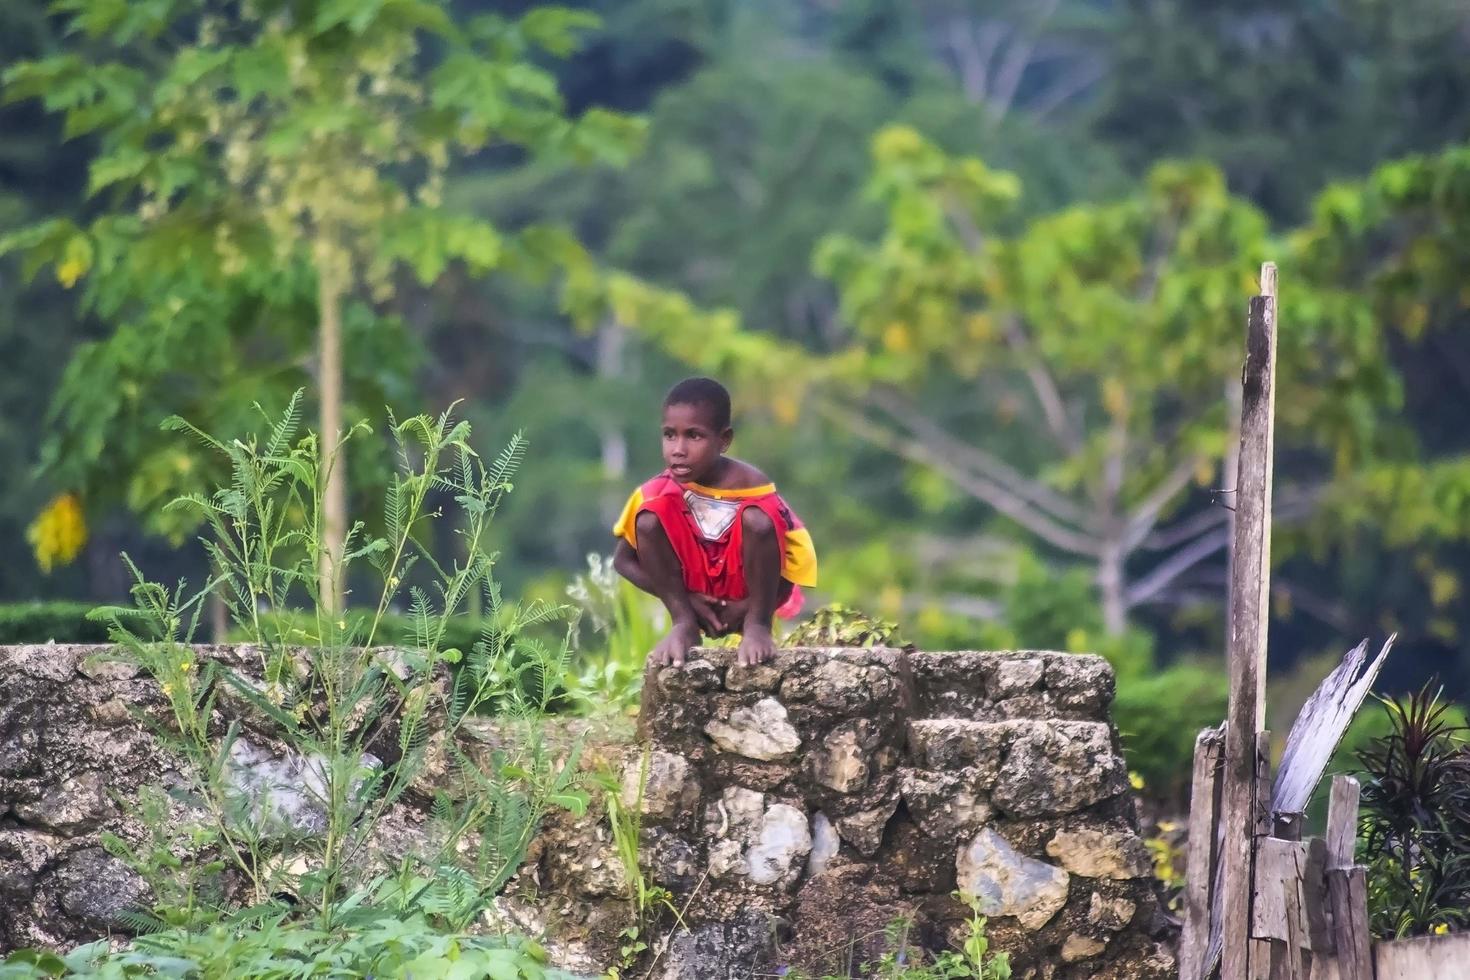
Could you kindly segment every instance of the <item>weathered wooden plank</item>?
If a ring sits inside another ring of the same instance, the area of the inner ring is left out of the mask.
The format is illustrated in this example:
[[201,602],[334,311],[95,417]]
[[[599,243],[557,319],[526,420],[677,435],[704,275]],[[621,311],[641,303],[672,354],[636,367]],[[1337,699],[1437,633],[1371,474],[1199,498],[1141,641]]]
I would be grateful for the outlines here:
[[1328,886],[1332,915],[1337,972],[1340,980],[1374,980],[1366,906],[1366,871],[1361,865],[1350,868],[1330,869],[1327,873]]
[[1247,324],[1246,357],[1242,380],[1242,411],[1239,460],[1236,481],[1235,539],[1230,585],[1230,620],[1228,652],[1229,696],[1225,734],[1222,816],[1223,848],[1222,980],[1246,980],[1249,960],[1252,843],[1256,830],[1256,734],[1261,730],[1264,698],[1269,585],[1276,343],[1276,268],[1269,262],[1262,267],[1262,294],[1250,300]]
[[1327,867],[1327,850],[1325,841],[1320,838],[1312,838],[1307,841],[1307,861],[1300,884],[1302,907],[1302,920],[1307,948],[1318,953],[1330,952],[1334,946],[1328,922],[1326,873]]
[[1350,776],[1338,775],[1333,778],[1329,799],[1326,833],[1327,865],[1329,869],[1339,869],[1352,867],[1354,863],[1360,788],[1359,780]]
[[1306,860],[1306,845],[1301,842],[1287,841],[1268,836],[1257,841],[1255,860],[1255,885],[1252,904],[1252,937],[1286,942],[1289,938],[1288,909],[1297,890],[1297,882]]
[[1205,980],[1204,968],[1211,934],[1210,921],[1213,883],[1218,862],[1217,832],[1220,767],[1222,757],[1223,733],[1221,728],[1209,728],[1200,732],[1196,740],[1192,778],[1188,831],[1189,850],[1183,899],[1183,922],[1179,960],[1181,980]]
[[1470,980],[1470,933],[1456,933],[1443,936],[1430,936],[1375,944],[1373,949],[1377,980]]
[[1367,645],[1366,639],[1346,654],[1342,661],[1322,682],[1304,704],[1289,733],[1271,795],[1272,811],[1283,813],[1301,813],[1306,807],[1333,753],[1375,679],[1396,638],[1396,634],[1389,637],[1372,663],[1363,671]]

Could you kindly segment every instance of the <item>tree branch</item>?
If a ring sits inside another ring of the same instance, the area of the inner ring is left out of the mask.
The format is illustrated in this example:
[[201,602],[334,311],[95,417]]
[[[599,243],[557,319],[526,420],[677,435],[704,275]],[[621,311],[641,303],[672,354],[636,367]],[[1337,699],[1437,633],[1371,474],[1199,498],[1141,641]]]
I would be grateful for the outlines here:
[[1093,538],[1063,525],[1040,511],[1023,498],[990,479],[961,467],[954,459],[925,445],[906,438],[869,418],[860,411],[823,399],[815,403],[819,412],[856,435],[907,460],[930,467],[944,474],[956,485],[1060,550],[1074,554],[1096,557],[1100,546]]
[[1006,340],[1017,353],[1023,363],[1023,369],[1034,391],[1047,423],[1057,441],[1067,453],[1079,453],[1082,448],[1082,442],[1072,425],[1055,380],[1035,351],[1025,330],[1017,316],[1009,316],[1006,323]]
[[1130,609],[1150,601],[1191,568],[1227,547],[1229,540],[1228,529],[1221,528],[1197,538],[1191,543],[1180,549],[1127,589],[1125,599],[1126,606]]
[[1045,511],[1055,520],[1091,530],[1089,516],[1075,503],[1056,491],[1026,476],[995,456],[956,438],[922,413],[907,399],[893,389],[879,388],[870,393],[869,400],[896,420],[914,438],[929,445],[937,454],[959,460],[986,479],[996,482],[1028,503]]
[[1190,457],[1180,463],[1150,492],[1129,517],[1123,538],[1123,550],[1129,553],[1152,532],[1162,511],[1189,483],[1199,461],[1199,457]]

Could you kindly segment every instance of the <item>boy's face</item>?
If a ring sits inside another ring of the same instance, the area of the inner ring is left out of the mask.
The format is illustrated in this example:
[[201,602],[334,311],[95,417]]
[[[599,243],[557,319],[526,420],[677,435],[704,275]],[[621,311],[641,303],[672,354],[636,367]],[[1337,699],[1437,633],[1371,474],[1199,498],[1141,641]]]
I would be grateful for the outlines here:
[[715,427],[710,407],[698,404],[674,404],[664,407],[662,421],[662,449],[664,461],[674,478],[681,483],[701,483],[713,475],[720,458],[730,445],[734,431],[728,428],[721,431]]

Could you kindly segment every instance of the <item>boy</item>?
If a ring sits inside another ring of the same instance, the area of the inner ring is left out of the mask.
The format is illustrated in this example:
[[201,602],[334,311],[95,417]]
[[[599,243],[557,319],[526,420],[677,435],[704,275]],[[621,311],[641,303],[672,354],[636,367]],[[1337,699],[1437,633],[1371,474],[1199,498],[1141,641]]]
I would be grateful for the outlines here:
[[809,533],[776,492],[774,484],[754,466],[726,455],[733,438],[729,393],[710,378],[695,377],[671,388],[663,403],[662,444],[666,470],[634,491],[612,531],[620,538],[614,558],[615,569],[637,587],[660,598],[672,618],[670,633],[649,654],[653,664],[682,666],[688,651],[700,642],[701,630],[714,638],[739,630],[738,663],[751,666],[774,658],[773,617],[778,610],[789,615],[799,609],[800,587],[816,585],[816,558]]

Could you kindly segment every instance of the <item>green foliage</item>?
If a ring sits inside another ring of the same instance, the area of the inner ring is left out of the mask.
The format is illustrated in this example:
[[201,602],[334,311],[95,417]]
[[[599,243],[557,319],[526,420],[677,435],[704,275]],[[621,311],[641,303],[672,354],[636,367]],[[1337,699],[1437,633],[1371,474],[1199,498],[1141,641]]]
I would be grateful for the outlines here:
[[664,632],[666,616],[659,601],[638,590],[616,573],[612,560],[595,553],[587,555],[588,571],[577,576],[565,591],[580,611],[583,622],[577,635],[580,648],[574,673],[568,675],[571,696],[588,712],[623,712],[635,710],[639,702],[647,656]]
[[114,951],[105,940],[87,944],[63,955],[21,949],[0,962],[0,979],[21,980],[49,977],[84,977],[96,980],[120,980],[125,977],[168,976],[221,980],[237,977],[296,976],[407,976],[453,980],[484,977],[493,980],[557,980],[571,975],[547,967],[545,952],[533,942],[512,938],[449,932],[433,926],[421,913],[404,916],[365,906],[341,913],[339,927],[325,932],[288,919],[285,909],[268,907],[244,911],[203,929],[171,928],[138,937],[129,947]]
[[[824,975],[820,980],[846,980],[850,977],[861,977],[865,980],[1008,980],[1012,976],[1008,952],[991,952],[986,930],[986,917],[981,913],[978,899],[957,891],[954,897],[969,909],[962,947],[930,954],[910,942],[911,921],[901,918],[890,924],[885,931],[886,949],[875,963],[847,964],[841,973]],[[802,980],[800,973],[785,973],[793,980]]]
[[[204,542],[218,575],[197,592],[151,583],[131,564],[134,606],[102,608],[93,617],[110,621],[122,656],[159,682],[173,718],[156,733],[188,763],[182,784],[169,795],[186,806],[187,820],[156,813],[153,843],[134,849],[118,848],[160,896],[185,896],[158,913],[164,921],[196,922],[197,877],[227,867],[243,879],[249,906],[289,893],[324,934],[372,895],[380,907],[391,904],[406,921],[416,914],[453,934],[467,927],[519,866],[544,813],[551,807],[585,810],[575,750],[553,757],[531,722],[544,716],[570,657],[566,639],[548,644],[533,628],[566,617],[563,607],[506,602],[493,576],[495,555],[487,549],[490,525],[525,452],[518,439],[487,463],[469,446],[470,426],[449,416],[416,416],[390,425],[400,465],[385,495],[385,537],[369,537],[358,524],[349,536],[345,564],[372,568],[382,585],[373,616],[351,622],[324,613],[316,571],[323,556],[321,458],[315,434],[299,435],[299,397],[260,434],[225,442],[177,418],[170,422],[225,458],[232,478],[211,494],[180,498],[174,505],[197,510],[212,534]],[[230,697],[272,725],[291,751],[307,761],[306,792],[321,810],[320,825],[300,823],[238,782],[231,753],[240,735],[234,724],[221,735],[210,720],[217,702]],[[368,843],[388,808],[432,768],[436,767],[433,846],[411,857],[386,884],[366,859]],[[190,644],[205,596],[216,591],[260,654],[258,681],[220,662],[199,660]],[[477,761],[457,749],[455,734],[470,715],[489,703],[518,725],[521,736]],[[461,557],[443,564],[422,544],[428,525],[443,515],[425,506],[432,490],[453,498],[460,514]],[[479,593],[485,612],[480,635],[463,649],[445,648],[443,639],[471,593]],[[386,652],[377,633],[390,604],[401,594],[410,599],[410,645]],[[188,855],[192,860],[159,860],[164,853]]]
[[[89,167],[90,221],[51,218],[0,236],[0,254],[22,252],[27,277],[49,264],[62,287],[81,286],[80,310],[112,326],[111,334],[78,350],[55,394],[42,463],[48,480],[82,494],[91,508],[122,502],[144,517],[146,529],[180,542],[193,529],[187,513],[160,506],[175,495],[198,493],[227,475],[213,457],[157,438],[156,420],[180,412],[231,438],[244,433],[255,400],[279,407],[306,378],[303,364],[322,334],[342,316],[342,338],[316,352],[325,375],[346,374],[346,419],[363,418],[365,405],[402,401],[420,357],[401,320],[375,306],[392,297],[400,268],[431,284],[453,262],[478,275],[498,268],[519,243],[484,221],[440,206],[445,174],[452,158],[506,143],[563,162],[623,161],[640,134],[637,121],[596,109],[569,120],[553,77],[536,59],[570,52],[590,19],[575,12],[543,7],[514,20],[485,14],[460,24],[444,0],[325,4],[314,10],[276,0],[247,5],[198,0],[127,5],[105,0],[66,0],[54,6],[70,43],[55,54],[11,63],[0,78],[7,101],[34,99],[64,119],[68,137],[86,137],[97,149]],[[374,499],[389,461],[371,455],[355,464]]]
[[643,800],[647,781],[650,752],[646,747],[641,756],[637,788],[630,803],[623,800],[623,787],[612,774],[604,774],[604,800],[615,852],[627,887],[631,922],[620,932],[619,961],[609,972],[611,980],[618,980],[626,970],[632,969],[649,946],[648,941],[653,927],[668,916],[679,920],[680,912],[672,903],[672,895],[666,888],[653,882],[645,872],[640,857],[643,840],[642,826]]
[[1137,675],[1119,683],[1113,712],[1130,770],[1137,772],[1156,797],[1187,805],[1195,737],[1204,728],[1217,725],[1225,718],[1228,687],[1224,674],[1218,667],[1185,661],[1149,675]]
[[66,601],[38,602],[0,604],[0,645],[55,642],[60,643],[90,643],[105,642],[108,638],[106,625],[88,619],[87,615],[93,607],[86,603]]
[[1378,937],[1395,938],[1465,928],[1470,922],[1470,773],[1464,728],[1450,722],[1451,707],[1427,686],[1406,699],[1387,699],[1382,704],[1392,726],[1391,733],[1375,739],[1357,755],[1364,774],[1360,814],[1359,857],[1367,865],[1370,927]]
[[782,645],[796,647],[852,647],[903,646],[896,623],[876,619],[860,611],[837,604],[830,604],[815,611],[809,619],[803,621],[781,640]]

